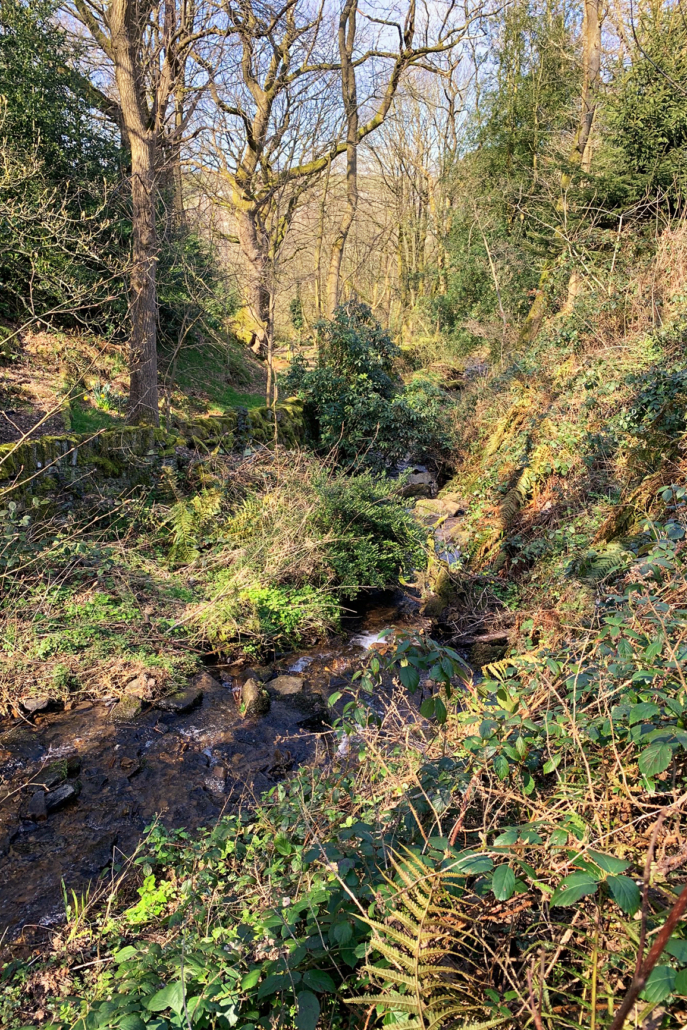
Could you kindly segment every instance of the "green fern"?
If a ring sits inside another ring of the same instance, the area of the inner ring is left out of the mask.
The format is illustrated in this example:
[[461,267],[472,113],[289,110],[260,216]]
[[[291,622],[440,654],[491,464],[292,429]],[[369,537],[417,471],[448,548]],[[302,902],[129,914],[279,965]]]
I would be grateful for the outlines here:
[[[435,1030],[457,1022],[463,1030],[485,1030],[505,1022],[503,1018],[469,1025],[462,1021],[476,1010],[484,1011],[484,1006],[470,998],[469,975],[464,971],[470,933],[467,927],[473,917],[456,912],[450,892],[456,875],[445,869],[434,871],[412,852],[407,851],[402,861],[397,856],[390,859],[398,881],[386,880],[395,892],[395,908],[386,923],[365,917],[372,930],[372,950],[379,952],[388,965],[367,965],[363,968],[373,983],[379,985],[378,991],[349,999],[349,1003],[376,1007],[380,1014],[394,1014],[393,1026],[399,1030]],[[454,964],[450,957],[452,944],[459,935],[461,944],[461,965]]]
[[567,573],[583,581],[596,584],[611,579],[627,568],[634,556],[618,540],[589,550],[569,563]]
[[221,510],[221,497],[218,491],[203,490],[189,500],[180,500],[172,507],[167,521],[172,531],[172,545],[170,555],[175,562],[188,562],[197,556],[199,539],[202,532]]

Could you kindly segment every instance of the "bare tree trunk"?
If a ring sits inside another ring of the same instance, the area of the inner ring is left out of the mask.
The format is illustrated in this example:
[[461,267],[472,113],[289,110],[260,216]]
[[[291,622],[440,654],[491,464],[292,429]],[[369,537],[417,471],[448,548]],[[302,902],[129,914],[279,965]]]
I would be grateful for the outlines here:
[[328,161],[320,207],[319,218],[314,261],[315,267],[315,304],[316,316],[318,319],[322,318],[323,312],[323,304],[321,274],[322,274],[321,263],[322,246],[324,235],[325,218],[329,187],[331,168],[331,160]]
[[156,271],[157,249],[155,214],[156,174],[156,152],[154,128],[149,123],[141,88],[141,74],[136,43],[137,5],[130,0],[112,0],[110,11],[111,46],[123,118],[129,138],[131,154],[133,262],[130,284],[131,337],[130,342],[130,390],[127,420],[132,423],[149,422],[159,425],[156,343],[157,313]]
[[355,0],[346,0],[339,22],[339,44],[342,90],[347,123],[346,172],[346,183],[347,191],[346,204],[337,233],[332,245],[327,281],[327,295],[328,313],[331,318],[339,302],[340,273],[345,244],[356,214],[358,201],[357,162],[358,130],[359,115],[358,111],[356,75],[352,59],[355,40],[357,4]]
[[256,325],[255,338],[252,348],[260,357],[267,357],[269,345],[270,303],[270,291],[268,287],[268,255],[260,234],[255,212],[250,210],[237,211],[238,233],[241,249],[248,265],[248,271],[246,289],[246,298],[249,309]]

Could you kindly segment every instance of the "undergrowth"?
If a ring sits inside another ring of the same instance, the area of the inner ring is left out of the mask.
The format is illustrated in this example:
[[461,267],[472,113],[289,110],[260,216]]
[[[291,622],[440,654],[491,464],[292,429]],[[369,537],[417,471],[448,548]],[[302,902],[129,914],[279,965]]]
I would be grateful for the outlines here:
[[194,461],[183,475],[163,471],[156,483],[119,500],[91,495],[65,509],[37,498],[34,508],[23,511],[12,501],[1,515],[0,573],[5,590],[0,608],[1,704],[5,711],[15,708],[19,697],[34,693],[64,700],[117,694],[127,682],[147,667],[161,691],[182,683],[207,648],[221,646],[227,654],[267,655],[318,639],[338,625],[342,613],[361,590],[389,586],[424,562],[424,537],[404,505],[397,482],[374,480],[368,473],[350,478],[306,454],[272,453],[263,449],[244,456],[212,456]]
[[333,696],[343,748],[321,769],[304,769],[266,794],[257,809],[243,809],[198,836],[154,826],[128,871],[107,879],[53,941],[51,958],[37,971],[21,960],[6,967],[5,1026],[28,1025],[41,1012],[40,1022],[59,1028],[290,1026],[312,1030],[321,1018],[331,1026],[350,1026],[376,1012],[395,1025],[429,1028],[457,1020],[460,1026],[610,1026],[640,967],[646,975],[636,1000],[636,1023],[660,1016],[667,1027],[683,1025],[687,1003],[687,940],[679,922],[648,967],[648,954],[680,892],[686,854],[679,827],[687,794],[687,619],[687,554],[681,510],[670,524],[648,526],[651,544],[632,565],[585,638],[565,647],[547,648],[500,663],[475,683],[457,653],[422,636],[398,638],[382,647],[342,700]]

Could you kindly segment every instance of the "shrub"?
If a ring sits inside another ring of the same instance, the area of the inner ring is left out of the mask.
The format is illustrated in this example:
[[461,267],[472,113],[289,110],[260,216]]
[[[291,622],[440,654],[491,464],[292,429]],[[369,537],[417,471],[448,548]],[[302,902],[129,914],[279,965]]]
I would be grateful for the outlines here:
[[331,322],[319,322],[320,354],[318,367],[310,370],[302,356],[296,356],[285,378],[286,389],[303,399],[314,443],[321,452],[335,451],[340,463],[351,466],[367,466],[379,471],[404,459],[439,458],[449,450],[451,439],[449,420],[446,413],[449,403],[447,396],[434,384],[431,404],[427,404],[429,386],[423,393],[418,384],[408,389],[394,371],[393,362],[399,351],[365,305],[350,304],[339,306]]

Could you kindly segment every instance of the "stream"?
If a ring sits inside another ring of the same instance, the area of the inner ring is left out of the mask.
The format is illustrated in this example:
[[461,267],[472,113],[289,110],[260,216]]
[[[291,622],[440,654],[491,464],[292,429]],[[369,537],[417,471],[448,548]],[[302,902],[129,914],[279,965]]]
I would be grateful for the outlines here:
[[[48,712],[0,724],[0,939],[14,939],[23,932],[27,942],[65,921],[62,885],[80,895],[104,873],[130,855],[156,817],[167,827],[192,829],[213,824],[221,814],[250,803],[300,765],[329,763],[335,744],[330,730],[327,698],[346,684],[385,629],[429,627],[414,598],[399,591],[387,604],[372,608],[351,626],[351,635],[333,638],[318,648],[282,657],[271,666],[252,670],[245,666],[217,663],[198,673],[180,699],[144,704],[140,713],[123,722],[114,718],[112,703],[84,701],[62,711]],[[243,716],[240,707],[242,684],[257,673],[271,699],[267,714]]]

